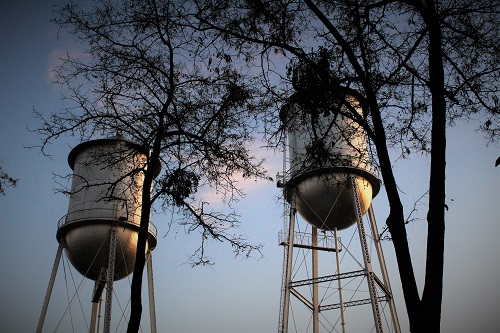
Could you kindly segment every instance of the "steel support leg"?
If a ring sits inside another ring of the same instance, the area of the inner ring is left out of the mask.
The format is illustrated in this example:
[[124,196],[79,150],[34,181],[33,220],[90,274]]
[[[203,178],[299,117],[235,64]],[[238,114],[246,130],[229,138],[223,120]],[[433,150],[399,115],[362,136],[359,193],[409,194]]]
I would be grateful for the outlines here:
[[114,223],[111,228],[110,235],[110,244],[108,264],[107,284],[106,299],[105,310],[104,333],[110,333],[111,315],[112,308],[113,288],[114,277],[116,254],[116,231],[117,227]]
[[[342,279],[340,278],[338,280],[339,304],[340,302],[341,319],[342,333],[345,333],[346,331],[345,312],[343,295],[342,286]],[[334,228],[335,247],[337,267],[337,274],[340,276],[341,272],[340,267],[340,260],[339,249],[340,249],[338,240],[337,227]]]
[[[95,298],[96,295],[93,296],[92,309],[91,315],[90,328],[89,333],[95,333],[96,331],[96,325],[97,313],[99,305],[99,300],[95,301],[94,302]],[[98,290],[99,288],[100,281],[98,280],[96,280],[94,290],[94,292]]]
[[102,294],[101,297],[99,301],[99,305],[98,314],[97,323],[96,332],[99,332],[100,326],[101,328],[102,312],[102,303],[103,299],[102,298]]
[[36,333],[41,333],[46,315],[50,299],[54,284],[57,273],[58,268],[62,253],[63,247],[62,242],[60,242],[58,248],[56,255],[49,282],[41,312],[38,323]]
[[387,289],[390,293],[387,297],[388,301],[393,324],[394,330],[395,333],[399,333],[401,332],[397,313],[391,287],[384,256],[381,245],[377,226],[372,206],[370,205],[368,212],[369,219],[375,245],[379,261],[384,284]]
[[[313,291],[312,295],[313,313],[313,333],[319,333],[319,308],[318,287],[318,283],[316,282],[312,284]],[[318,250],[316,249],[318,244],[318,240],[317,227],[312,227],[312,247],[313,245],[312,254],[312,277],[315,281],[318,277]]]
[[152,258],[152,253],[150,252],[148,257],[147,264],[148,285],[149,299],[150,319],[151,333],[157,333],[156,320],[155,304],[154,293],[153,273]]
[[283,280],[282,293],[282,303],[280,311],[280,320],[279,333],[288,333],[289,310],[290,304],[290,293],[292,274],[293,247],[294,239],[294,233],[296,212],[295,195],[293,192],[289,214],[288,239],[288,243],[285,247],[284,254],[284,261],[285,265],[284,269],[285,276]]
[[370,296],[376,331],[378,333],[382,333],[383,329],[379,306],[378,299],[376,292],[375,278],[368,249],[365,230],[364,225],[362,220],[361,205],[359,195],[357,189],[355,176],[351,176],[351,184],[354,196],[356,217],[358,229],[359,234],[361,243],[361,248],[364,260],[365,268],[367,276],[368,287]]

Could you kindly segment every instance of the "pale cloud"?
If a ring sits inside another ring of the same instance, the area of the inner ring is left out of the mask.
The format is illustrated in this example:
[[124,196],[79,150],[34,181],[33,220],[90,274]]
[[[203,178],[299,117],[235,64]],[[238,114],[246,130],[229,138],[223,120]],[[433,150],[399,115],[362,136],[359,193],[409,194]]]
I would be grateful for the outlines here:
[[56,49],[58,50],[53,50],[50,54],[48,59],[46,71],[47,79],[50,82],[54,82],[56,78],[55,73],[55,68],[61,65],[63,61],[62,58],[66,55],[66,51],[61,49]]
[[54,49],[49,55],[47,62],[46,71],[46,77],[49,82],[56,82],[56,76],[55,69],[61,67],[64,63],[65,59],[66,59],[70,56],[75,59],[78,59],[84,61],[90,59],[90,55],[83,50],[77,47],[72,47],[71,49],[65,48]]
[[[276,152],[259,145],[260,142],[254,142],[249,148],[257,160],[264,159],[263,168],[267,171],[267,175],[265,179],[250,177],[245,177],[240,173],[233,176],[237,188],[242,190],[243,194],[249,196],[261,191],[268,189],[270,185],[276,186],[276,173],[282,173],[282,153],[277,151]],[[228,198],[223,197],[224,194],[216,189],[204,188],[198,193],[200,200],[207,202],[214,206],[218,206],[227,205]]]

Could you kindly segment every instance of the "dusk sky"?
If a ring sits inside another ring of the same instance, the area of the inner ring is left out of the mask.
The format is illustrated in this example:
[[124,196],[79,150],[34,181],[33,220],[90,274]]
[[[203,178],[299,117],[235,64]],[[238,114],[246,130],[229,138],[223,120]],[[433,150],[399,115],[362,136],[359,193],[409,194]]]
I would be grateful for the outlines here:
[[[59,180],[53,175],[68,175],[71,171],[67,163],[67,155],[79,142],[72,138],[62,138],[48,148],[50,158],[42,155],[38,149],[26,148],[39,144],[40,137],[28,130],[39,126],[32,110],[48,114],[62,108],[60,88],[51,83],[50,72],[59,55],[71,44],[64,38],[58,38],[58,27],[51,22],[53,1],[3,1],[0,7],[0,158],[3,170],[19,180],[17,188],[7,188],[5,196],[0,197],[0,331],[7,333],[26,333],[35,332],[57,248],[56,233],[58,220],[66,214],[69,201],[63,194],[54,193]],[[283,256],[283,249],[278,244],[278,232],[283,227],[282,206],[279,190],[272,181],[244,182],[246,196],[237,206],[242,222],[239,232],[247,235],[250,243],[264,243],[263,258],[257,255],[248,259],[234,258],[229,244],[211,242],[208,250],[215,266],[191,268],[188,258],[199,245],[199,234],[186,235],[183,229],[168,226],[171,216],[153,215],[152,222],[158,227],[158,245],[153,254],[157,323],[159,333],[254,333],[277,332]],[[498,332],[500,325],[500,261],[497,257],[500,252],[500,167],[495,168],[495,161],[500,155],[500,148],[486,142],[476,130],[478,122],[457,122],[448,132],[447,171],[447,218],[442,326],[443,333],[479,332],[490,333]],[[66,285],[83,284],[79,300],[75,300],[71,315],[76,333],[88,330],[81,317],[80,302],[89,322],[93,282],[82,278],[75,270],[70,276],[68,265],[61,262],[43,332],[54,332],[68,304]],[[428,157],[418,154],[397,162],[395,167],[407,214],[412,210],[414,202],[425,192],[428,181]],[[425,260],[426,222],[422,220],[408,225],[408,232],[418,284],[422,287]],[[383,246],[402,330],[408,333],[408,322],[392,245],[388,240]],[[389,212],[383,186],[373,204],[380,231]],[[266,167],[273,178],[281,169],[281,155],[256,148],[257,155],[268,156]],[[61,322],[59,332],[70,332],[72,319],[68,313]],[[116,291],[124,295],[128,293],[128,279],[115,283]],[[425,218],[426,206],[424,201],[420,206],[419,217]],[[149,317],[146,305],[142,317]],[[147,319],[142,328],[147,332]],[[121,319],[113,317],[115,325]],[[119,310],[118,302],[112,307]]]

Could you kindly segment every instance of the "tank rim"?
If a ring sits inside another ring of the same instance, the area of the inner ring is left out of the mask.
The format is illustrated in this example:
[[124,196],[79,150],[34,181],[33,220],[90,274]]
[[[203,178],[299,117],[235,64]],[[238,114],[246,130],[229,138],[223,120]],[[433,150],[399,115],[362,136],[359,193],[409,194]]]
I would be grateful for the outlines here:
[[127,145],[141,153],[148,154],[145,148],[136,143],[126,139],[124,137],[120,137],[114,136],[116,137],[101,138],[82,142],[74,147],[70,152],[68,156],[68,163],[72,170],[74,170],[74,165],[77,157],[83,150],[87,148],[105,143],[123,142]]
[[[361,105],[362,112],[363,118],[367,117],[369,113],[369,108],[366,102],[366,99],[364,95],[358,91],[349,87],[339,86],[339,90],[344,92],[348,95],[356,99]],[[284,122],[286,118],[289,111],[290,106],[294,104],[298,104],[293,100],[299,93],[294,93],[289,96],[287,102],[283,103],[280,109],[279,115],[280,121]]]
[[286,192],[290,194],[294,187],[304,180],[313,176],[330,174],[339,173],[351,173],[364,178],[371,184],[372,188],[372,198],[376,197],[380,190],[380,181],[375,174],[364,169],[359,168],[351,166],[336,166],[332,167],[328,167],[305,171],[292,176],[285,184]]
[[[111,219],[107,218],[94,218],[90,219],[82,219],[70,222],[65,223],[59,226],[56,235],[57,242],[61,244],[62,239],[67,233],[69,231],[78,227],[94,224],[105,224],[109,225],[116,222],[117,227],[123,227],[131,229],[139,232],[140,226],[134,223],[131,223],[124,220]],[[157,235],[152,231],[151,227],[152,223],[150,221],[150,226],[148,229],[149,238],[148,236],[148,244],[151,252],[157,245]]]

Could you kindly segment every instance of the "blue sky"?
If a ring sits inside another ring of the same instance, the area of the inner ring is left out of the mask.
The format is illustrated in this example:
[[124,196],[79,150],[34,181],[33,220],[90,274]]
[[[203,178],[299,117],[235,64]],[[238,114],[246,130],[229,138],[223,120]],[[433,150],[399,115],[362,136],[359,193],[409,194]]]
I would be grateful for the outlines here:
[[[48,148],[52,158],[45,157],[36,149],[25,148],[38,144],[38,136],[26,129],[38,126],[32,109],[48,114],[61,107],[60,91],[50,81],[50,70],[58,54],[69,44],[58,37],[58,27],[49,21],[53,14],[50,1],[5,1],[0,7],[0,151],[3,169],[19,180],[18,188],[8,188],[6,195],[0,197],[0,310],[0,331],[26,333],[35,331],[57,247],[55,236],[58,220],[67,212],[68,198],[53,191],[57,184],[53,174],[65,175],[71,171],[66,161],[68,152],[78,143],[70,138],[63,138]],[[234,259],[228,244],[210,244],[210,254],[216,262],[216,266],[191,268],[187,257],[198,247],[198,235],[187,235],[180,229],[167,230],[168,216],[153,216],[152,220],[158,228],[159,242],[154,254],[154,267],[158,332],[188,333],[207,332],[259,333],[277,331],[282,268],[282,249],[278,244],[277,235],[283,224],[281,203],[277,201],[279,192],[274,183],[260,182],[247,187],[247,197],[238,204],[242,225],[240,231],[255,243],[265,243],[264,258]],[[487,147],[480,134],[474,132],[476,123],[459,123],[448,132],[447,173],[447,217],[444,297],[442,319],[442,332],[494,332],[499,325],[500,291],[498,287],[500,241],[499,205],[500,168],[495,168],[494,163],[500,152],[493,144]],[[394,165],[408,213],[413,206],[413,202],[424,193],[428,177],[427,156],[415,155],[409,160],[400,160]],[[53,331],[68,304],[62,263],[47,316],[45,331]],[[425,260],[425,221],[408,225],[409,239],[412,248],[417,279],[421,287]],[[403,332],[409,331],[392,245],[385,241],[384,250]],[[380,230],[388,211],[382,188],[381,194],[373,201]],[[86,281],[81,297],[82,307],[89,312],[92,282]],[[268,164],[271,177],[280,170],[281,156],[270,156]],[[76,306],[73,314],[76,331],[83,331],[77,318],[79,312]],[[128,286],[124,279],[116,288],[126,295]],[[74,278],[77,284],[83,279],[75,273]],[[421,207],[420,215],[425,218],[425,207]],[[67,315],[64,325],[70,325]]]

